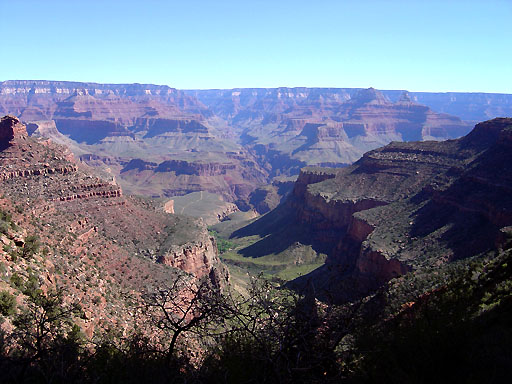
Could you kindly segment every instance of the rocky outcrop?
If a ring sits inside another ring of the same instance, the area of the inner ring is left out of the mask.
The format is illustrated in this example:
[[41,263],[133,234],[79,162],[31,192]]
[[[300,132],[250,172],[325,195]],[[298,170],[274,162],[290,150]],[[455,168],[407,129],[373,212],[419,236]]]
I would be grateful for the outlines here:
[[77,171],[76,165],[70,165],[59,167],[54,168],[47,164],[42,164],[41,168],[37,168],[18,170],[9,170],[9,168],[6,169],[2,166],[0,166],[0,180],[4,181],[10,179],[23,178],[23,177],[58,174],[66,174]]
[[227,283],[229,279],[229,275],[226,269],[219,260],[216,242],[214,237],[208,236],[203,233],[201,238],[193,243],[189,243],[182,245],[174,245],[163,255],[158,258],[158,262],[187,272],[199,279],[207,277],[216,285],[223,288]]
[[351,239],[358,243],[362,243],[373,231],[376,228],[370,224],[366,221],[356,216],[352,216],[350,224],[347,233]]
[[238,207],[234,204],[230,203],[227,203],[225,207],[222,209],[218,211],[214,211],[213,214],[215,214],[216,218],[215,222],[211,221],[211,222],[204,221],[208,225],[212,225],[222,221],[232,214],[240,211]]
[[[78,228],[73,221],[68,225],[80,243],[80,249],[95,248],[95,236],[99,236],[110,244],[121,248],[120,253],[148,254],[148,261],[153,260],[155,246],[159,246],[167,255],[165,259],[167,264],[200,278],[210,276],[216,284],[220,284],[228,278],[221,273],[223,268],[218,258],[216,245],[209,236],[204,224],[180,219],[149,206],[145,207],[143,202],[126,198],[112,176],[108,176],[104,179],[92,174],[90,169],[81,164],[77,164],[64,147],[55,144],[50,141],[28,137],[24,126],[16,117],[7,117],[1,120],[0,129],[9,140],[9,146],[0,151],[0,180],[2,180],[2,193],[15,201],[20,207],[24,207],[45,220],[51,220],[52,225],[59,226],[68,222],[68,217],[77,217]],[[176,234],[177,226],[181,232]]]
[[362,276],[368,277],[373,283],[371,288],[380,286],[393,278],[400,276],[412,270],[412,268],[396,259],[390,259],[381,253],[376,251],[369,250],[361,253],[356,262],[356,273]]
[[42,121],[33,121],[26,124],[27,133],[31,136],[51,138],[60,134],[53,120],[44,120]]
[[295,183],[293,191],[293,195],[299,198],[299,199],[305,195],[306,191],[308,185],[313,184],[319,183],[325,180],[331,179],[336,177],[337,172],[335,169],[327,168],[317,168],[307,167],[302,169]]
[[174,214],[174,200],[170,199],[172,200],[167,201],[164,205],[164,212],[171,214]]
[[55,201],[71,201],[77,199],[84,199],[94,197],[110,198],[117,197],[121,197],[122,193],[120,189],[111,189],[109,190],[97,190],[69,195],[59,197],[52,200]]
[[212,259],[216,256],[211,241],[210,244],[203,244],[203,243],[173,247],[166,255],[160,257],[158,261],[162,263],[188,272],[199,278],[209,274],[212,267]]
[[294,204],[297,210],[297,218],[301,223],[305,223],[313,227],[318,230],[327,229],[334,229],[342,231],[346,231],[352,219],[352,215],[357,212],[370,209],[382,205],[388,204],[382,201],[368,199],[352,200],[341,200],[327,199],[320,194],[313,194],[307,191],[298,204]]
[[28,136],[26,128],[19,120],[19,119],[14,116],[7,115],[3,117],[0,121],[0,144],[7,145],[11,141],[16,138],[23,138]]

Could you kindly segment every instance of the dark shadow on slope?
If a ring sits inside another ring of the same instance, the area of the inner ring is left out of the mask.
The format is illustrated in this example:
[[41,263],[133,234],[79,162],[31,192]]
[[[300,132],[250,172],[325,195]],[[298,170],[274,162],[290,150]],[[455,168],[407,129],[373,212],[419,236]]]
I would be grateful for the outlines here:
[[[277,254],[284,251],[294,244],[298,242],[305,245],[311,245],[316,252],[329,254],[332,250],[332,243],[325,243],[313,235],[313,231],[309,226],[302,223],[297,223],[296,212],[292,203],[292,198],[291,198],[254,222],[234,232],[230,237],[244,237],[257,235],[263,238],[259,241],[239,251],[244,257],[259,257],[271,254]],[[322,231],[321,236],[327,237],[340,236],[336,231],[327,231]]]
[[280,205],[273,210],[254,222],[234,232],[231,237],[242,237],[258,235],[263,239],[239,251],[245,257],[259,257],[274,253],[275,254],[279,253],[285,250],[290,246],[301,239],[304,229],[299,225],[295,224],[295,213],[289,202]]
[[415,218],[415,222],[410,233],[412,237],[425,237],[433,233],[438,230],[447,230],[442,235],[440,239],[440,249],[447,248],[452,250],[456,259],[466,258],[486,251],[494,247],[499,233],[499,227],[494,225],[482,214],[474,212],[469,212],[459,211],[456,207],[431,201],[420,210]]
[[129,131],[123,126],[113,121],[105,120],[70,119],[56,119],[55,121],[58,131],[64,135],[67,135],[71,139],[79,143],[85,143],[89,145],[96,144],[107,137],[118,137],[122,136],[134,138],[133,133]]
[[[500,228],[512,225],[512,165],[510,165],[510,155],[512,148],[510,140],[506,138],[498,141],[482,154],[470,165],[470,169],[451,185],[447,190],[437,193],[425,207],[418,211],[411,235],[415,237],[424,236],[444,226],[451,225],[450,229],[442,236],[442,241],[454,251],[456,258],[463,258],[483,252],[495,247],[500,235]],[[503,137],[508,134],[504,130]]]
[[304,144],[292,151],[292,156],[302,151],[306,151],[312,146],[319,142],[318,133],[319,135],[318,128],[324,124],[307,123],[303,129],[301,133],[296,138],[305,137],[306,141]]
[[9,141],[0,141],[0,152],[10,147],[10,145]]
[[295,216],[290,204],[287,202],[280,205],[273,210],[252,223],[234,232],[231,236],[231,238],[237,238],[256,235],[263,237],[281,230],[293,220],[295,220]]

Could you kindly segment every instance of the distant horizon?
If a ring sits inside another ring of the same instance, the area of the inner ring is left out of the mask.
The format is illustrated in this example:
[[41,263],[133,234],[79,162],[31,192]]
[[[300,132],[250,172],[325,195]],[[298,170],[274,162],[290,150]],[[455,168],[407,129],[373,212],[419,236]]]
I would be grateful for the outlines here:
[[248,3],[232,0],[147,1],[123,0],[79,0],[71,2],[62,0],[0,1],[0,12],[5,16],[0,25],[4,58],[0,63],[1,78],[41,79],[62,78],[80,79],[84,82],[123,84],[167,84],[174,88],[187,90],[208,89],[302,87],[315,88],[352,88],[401,89],[413,92],[448,93],[512,93],[512,50],[508,49],[512,40],[512,0],[431,0],[320,0],[313,2],[302,0],[256,0]]
[[367,89],[372,88],[381,91],[398,91],[414,93],[433,93],[448,94],[452,93],[471,94],[477,94],[512,95],[512,93],[500,92],[472,91],[421,91],[399,88],[378,88],[373,86],[365,87],[321,86],[275,86],[269,87],[253,86],[243,87],[221,88],[178,88],[168,84],[149,83],[139,82],[106,82],[90,81],[68,80],[29,79],[8,79],[4,80],[0,80],[0,83],[20,81],[35,82],[51,82],[74,83],[109,85],[140,85],[163,86],[182,91],[202,91],[248,89],[278,89],[282,88],[289,89],[297,89],[301,88],[312,89]]

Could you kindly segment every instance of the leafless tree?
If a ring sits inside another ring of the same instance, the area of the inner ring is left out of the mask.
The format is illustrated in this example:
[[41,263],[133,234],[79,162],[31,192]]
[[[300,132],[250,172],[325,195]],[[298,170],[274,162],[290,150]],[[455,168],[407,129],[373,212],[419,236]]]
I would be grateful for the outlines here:
[[207,278],[198,282],[186,275],[179,275],[170,286],[145,294],[144,299],[146,311],[145,315],[149,316],[151,324],[171,338],[165,350],[168,360],[172,357],[176,350],[178,340],[180,336],[189,333],[203,336],[216,325],[216,320],[222,317],[221,292]]

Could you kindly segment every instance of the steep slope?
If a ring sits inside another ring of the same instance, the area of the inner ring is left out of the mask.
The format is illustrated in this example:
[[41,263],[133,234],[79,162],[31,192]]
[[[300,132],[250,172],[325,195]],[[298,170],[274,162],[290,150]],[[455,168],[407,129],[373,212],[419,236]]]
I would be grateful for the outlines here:
[[315,250],[327,253],[328,257],[324,267],[301,279],[298,283],[313,282],[317,288],[336,293],[341,298],[373,289],[392,278],[417,268],[425,268],[475,255],[496,247],[505,237],[504,232],[512,223],[511,206],[512,170],[509,166],[511,149],[512,119],[495,119],[478,125],[464,138],[442,142],[425,142],[395,143],[367,153],[351,167],[338,170],[332,169],[306,168],[302,171],[291,196],[285,204],[247,227],[235,232],[235,236],[262,235],[263,239],[245,250],[246,255],[255,257],[288,248],[297,241],[312,245]]
[[[5,246],[0,253],[8,277],[16,271],[25,279],[30,277],[29,270],[20,270],[16,263],[16,255],[23,249],[29,235],[36,235],[46,251],[37,257],[40,283],[61,289],[69,297],[80,301],[87,315],[81,327],[91,336],[94,329],[111,326],[117,323],[129,326],[130,308],[125,300],[127,294],[138,296],[142,290],[169,286],[177,276],[185,274],[192,279],[206,278],[218,285],[224,285],[228,276],[217,256],[216,244],[201,221],[177,215],[169,215],[149,201],[125,197],[113,178],[104,179],[93,174],[89,168],[75,162],[71,153],[65,148],[49,141],[28,137],[25,127],[15,116],[5,116],[0,123],[0,151],[1,208],[13,218],[13,230],[2,240]],[[40,280],[47,276],[47,281]]]

